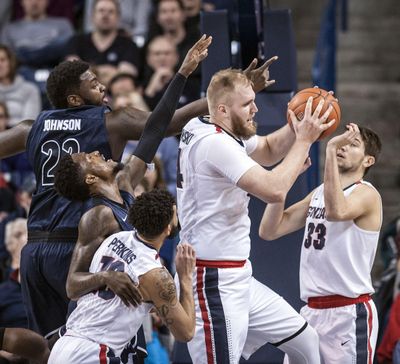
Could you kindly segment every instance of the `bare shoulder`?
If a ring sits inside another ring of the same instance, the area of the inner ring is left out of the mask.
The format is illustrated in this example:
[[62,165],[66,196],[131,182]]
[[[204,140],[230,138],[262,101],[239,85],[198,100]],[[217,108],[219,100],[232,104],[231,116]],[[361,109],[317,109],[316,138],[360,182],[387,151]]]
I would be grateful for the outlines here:
[[108,236],[120,230],[118,223],[115,218],[111,208],[103,205],[99,205],[101,206],[96,206],[87,211],[82,217],[79,224],[79,242],[84,245],[86,241],[88,243],[94,240],[103,239]]
[[351,194],[350,196],[353,196],[352,195],[361,199],[366,203],[368,204],[373,203],[380,203],[381,201],[381,196],[377,189],[372,186],[372,185],[364,183],[360,183]]

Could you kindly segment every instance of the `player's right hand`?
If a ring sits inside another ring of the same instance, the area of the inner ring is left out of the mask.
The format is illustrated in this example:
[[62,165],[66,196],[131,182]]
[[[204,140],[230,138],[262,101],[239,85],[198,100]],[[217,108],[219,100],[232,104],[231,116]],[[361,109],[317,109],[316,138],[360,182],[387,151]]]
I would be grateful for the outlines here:
[[325,101],[321,99],[313,113],[312,108],[313,98],[309,96],[304,113],[304,117],[299,121],[296,116],[292,110],[288,109],[289,114],[292,122],[292,125],[296,135],[296,139],[305,141],[309,143],[312,143],[318,139],[321,134],[335,123],[335,119],[331,120],[330,122],[326,123],[326,121],[330,114],[332,110],[333,106],[329,105],[328,109],[321,115],[320,115]]
[[192,277],[192,274],[195,267],[196,259],[195,252],[192,246],[186,243],[180,243],[177,247],[177,251],[175,259],[176,271],[180,279],[183,277]]
[[208,47],[212,41],[212,37],[208,35],[208,37],[204,34],[194,45],[188,52],[179,70],[179,71],[183,76],[188,77],[197,67],[199,63],[207,57],[208,53]]
[[123,272],[111,271],[105,271],[104,275],[107,288],[114,292],[123,302],[127,307],[132,306],[136,307],[142,303],[143,298],[140,292],[138,285],[133,282],[127,273]]

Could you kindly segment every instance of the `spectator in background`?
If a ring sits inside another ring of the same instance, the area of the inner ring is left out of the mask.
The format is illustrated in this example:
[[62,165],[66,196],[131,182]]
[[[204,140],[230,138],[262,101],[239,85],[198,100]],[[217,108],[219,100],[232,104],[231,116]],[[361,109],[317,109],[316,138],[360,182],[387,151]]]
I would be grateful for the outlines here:
[[79,58],[96,66],[99,80],[104,84],[108,84],[111,78],[118,72],[126,72],[136,76],[140,67],[139,51],[135,43],[125,35],[119,33],[120,9],[118,0],[94,0],[92,18],[93,32],[74,36],[70,41],[67,48],[67,59],[71,60]]
[[0,284],[0,327],[14,327],[27,328],[27,318],[23,304],[21,290],[19,268],[21,250],[27,241],[27,219],[19,218],[6,224],[5,245],[11,257],[11,272],[8,279],[4,282]]
[[46,67],[51,67],[58,63],[62,58],[64,54],[64,48],[67,41],[73,34],[73,29],[70,23],[67,19],[47,16],[46,10],[48,5],[48,0],[22,0],[22,5],[24,12],[24,18],[8,24],[4,27],[2,37],[2,42],[10,47],[16,54],[19,61],[24,65],[29,66],[35,69]]
[[6,46],[0,44],[0,101],[3,101],[7,105],[9,118],[7,126],[11,127],[15,125],[20,121],[26,119],[35,119],[41,110],[41,104],[40,93],[37,87],[33,84],[24,80],[21,76],[16,74],[17,68],[17,63],[14,53]]
[[[0,170],[3,174],[5,179],[9,182],[16,187],[20,187],[24,179],[25,178],[33,173],[32,167],[29,163],[26,151],[17,155],[2,159],[0,162]],[[9,114],[7,106],[4,102],[0,101],[0,132],[6,130],[9,122]],[[1,70],[1,64],[0,67]]]
[[11,17],[12,5],[12,0],[3,0],[1,1],[0,2],[0,31],[1,31],[5,24],[8,23]]
[[[194,42],[200,35],[200,31],[198,27],[193,28],[191,27],[186,28],[186,18],[185,9],[182,0],[160,0],[156,6],[155,17],[150,27],[148,45],[157,36],[162,35],[166,37],[174,46],[175,44],[178,54],[178,60],[177,67],[181,64],[188,50]],[[184,94],[191,95],[190,101],[192,101],[200,96],[201,77],[201,72],[199,67],[193,74],[185,88]]]
[[195,32],[196,30],[200,29],[200,12],[202,9],[202,1],[200,0],[183,0],[184,9],[186,17],[186,23],[185,23],[187,31],[191,32]]
[[[67,18],[72,24],[76,18],[76,12],[82,9],[83,5],[79,3],[82,1],[72,0],[47,0],[47,7],[46,11],[49,16]],[[22,5],[23,0],[13,0],[13,19],[19,19],[24,17],[24,11]],[[2,3],[5,0],[1,0]]]
[[[138,46],[143,46],[144,42],[147,37],[148,27],[148,21],[152,8],[152,2],[149,0],[119,0],[120,10],[121,8],[120,27],[124,29],[132,38]],[[93,30],[93,26],[91,21],[93,5],[94,0],[85,0],[84,19],[84,29],[87,33]]]

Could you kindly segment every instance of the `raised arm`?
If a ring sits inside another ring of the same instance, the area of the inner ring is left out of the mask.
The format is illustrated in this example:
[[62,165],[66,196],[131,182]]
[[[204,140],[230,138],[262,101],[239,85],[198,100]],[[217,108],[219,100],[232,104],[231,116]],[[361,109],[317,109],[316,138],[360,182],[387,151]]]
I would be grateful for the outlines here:
[[[381,206],[381,200],[378,192],[374,189],[366,185],[359,185],[347,198],[343,192],[343,188],[340,179],[337,157],[338,150],[343,147],[350,148],[358,148],[361,141],[358,125],[350,123],[345,133],[333,138],[328,142],[326,150],[326,157],[324,179],[324,195],[326,214],[328,220],[333,221],[338,221],[355,220],[359,226],[368,230],[379,230],[381,222],[380,210]],[[369,156],[366,162],[372,165],[374,162],[374,158]]]
[[208,47],[213,38],[204,36],[189,50],[178,72],[173,79],[153,112],[149,117],[138,145],[133,154],[138,158],[131,158],[126,167],[118,176],[118,182],[119,188],[127,191],[133,193],[134,188],[144,175],[145,171],[145,163],[151,163],[165,134],[185,85],[187,77],[196,69],[198,65],[207,55]]
[[96,273],[90,273],[89,270],[92,259],[96,251],[102,242],[110,235],[120,230],[119,226],[110,208],[103,206],[96,206],[82,216],[79,226],[79,233],[78,240],[74,249],[67,280],[66,288],[68,297],[73,300],[77,300],[79,297],[92,291],[107,287],[120,297],[127,306],[132,305],[137,306],[141,301],[141,296],[139,291],[126,273],[122,272],[108,271],[104,271]]
[[194,334],[195,326],[195,308],[194,304],[192,282],[193,270],[195,266],[195,254],[193,249],[190,245],[184,244],[179,244],[177,248],[176,263],[176,267],[179,280],[179,284],[180,290],[178,299],[175,285],[172,277],[165,268],[155,269],[147,273],[140,277],[140,287],[144,300],[153,302],[161,318],[177,340],[187,342],[191,340]]
[[24,120],[12,128],[6,130],[0,133],[0,158],[5,158],[9,156],[15,155],[22,152],[26,150],[26,142],[34,120]]
[[[208,46],[211,44],[212,38],[203,35],[188,52],[179,70],[170,83],[166,91],[153,112],[149,116],[142,112],[133,118],[137,122],[133,129],[125,122],[125,129],[121,129],[123,120],[116,120],[112,112],[107,117],[107,128],[110,134],[110,142],[113,148],[117,138],[125,145],[126,140],[131,139],[137,139],[137,132],[140,131],[141,139],[137,148],[134,154],[149,164],[154,157],[155,153],[171,122],[174,118],[174,114],[185,85],[187,77],[196,69],[198,65],[208,55]],[[135,113],[135,109],[128,109],[119,114],[124,115]],[[187,110],[185,109],[178,113],[177,118],[181,121]],[[143,131],[143,121],[146,121]],[[132,123],[133,116],[129,122]],[[113,149],[113,156],[116,151]],[[191,119],[189,117],[186,122]]]

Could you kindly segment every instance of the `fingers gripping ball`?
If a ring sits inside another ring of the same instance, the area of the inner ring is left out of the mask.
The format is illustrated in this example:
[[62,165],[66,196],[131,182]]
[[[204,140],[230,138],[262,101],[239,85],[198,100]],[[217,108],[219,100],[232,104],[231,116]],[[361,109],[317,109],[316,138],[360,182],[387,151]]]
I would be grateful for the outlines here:
[[[326,121],[327,123],[335,118],[335,123],[329,128],[322,133],[318,139],[318,141],[328,136],[334,132],[340,123],[341,115],[340,107],[338,101],[334,95],[323,89],[316,87],[313,88],[307,88],[300,91],[291,99],[288,105],[288,109],[291,109],[295,114],[298,120],[302,120],[306,106],[308,98],[313,96],[312,111],[313,112],[322,98],[325,102],[321,111],[320,115],[321,117],[328,108],[331,103],[333,107],[331,112]],[[287,119],[290,126],[292,127],[292,124],[289,113],[287,113]]]

